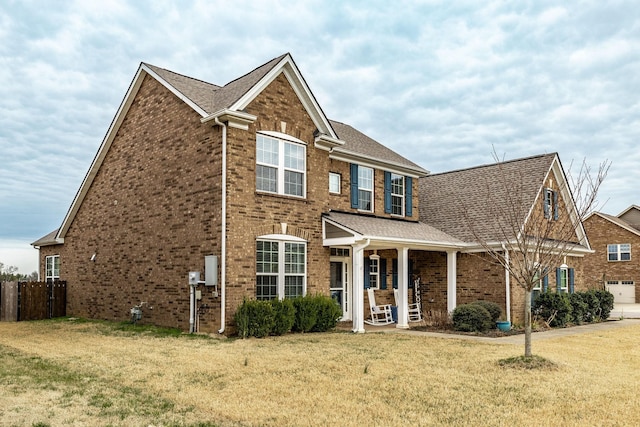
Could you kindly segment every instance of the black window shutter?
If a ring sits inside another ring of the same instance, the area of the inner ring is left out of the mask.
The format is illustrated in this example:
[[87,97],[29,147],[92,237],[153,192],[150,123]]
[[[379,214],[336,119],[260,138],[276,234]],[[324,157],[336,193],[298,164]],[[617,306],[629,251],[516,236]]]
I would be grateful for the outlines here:
[[392,209],[391,204],[392,204],[391,193],[391,173],[385,170],[384,175],[384,213],[391,213]]
[[557,191],[553,191],[553,215],[554,220],[558,220],[559,216],[558,205],[558,195]]
[[575,273],[574,268],[569,268],[568,271],[569,291],[570,293],[574,293],[575,291],[575,285],[574,280],[575,282]]
[[546,188],[544,190],[544,205],[543,203],[544,209],[544,218],[550,218],[550,213],[549,208],[551,203],[549,197],[550,195]]
[[364,289],[369,289],[370,287],[370,259],[368,258],[364,258]]
[[380,286],[380,289],[384,290],[387,289],[387,276],[386,278],[387,270],[387,260],[383,258],[380,258],[379,263]]
[[393,258],[395,259],[392,259],[392,285],[394,289],[398,289],[398,262],[397,258]]
[[412,216],[412,178],[407,176],[406,178],[405,176],[405,184],[406,188],[405,193],[405,215],[408,216]]
[[561,292],[561,270],[560,268],[556,268],[556,290],[557,292]]
[[358,165],[352,163],[350,166],[350,177],[351,199],[351,208],[357,209],[359,206],[358,183]]

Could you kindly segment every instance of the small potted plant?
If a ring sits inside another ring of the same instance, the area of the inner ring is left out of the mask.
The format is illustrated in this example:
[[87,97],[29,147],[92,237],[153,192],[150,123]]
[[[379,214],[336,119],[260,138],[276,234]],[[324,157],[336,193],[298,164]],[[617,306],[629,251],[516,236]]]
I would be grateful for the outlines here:
[[500,331],[505,332],[509,331],[511,328],[511,322],[501,317],[496,322],[496,326]]

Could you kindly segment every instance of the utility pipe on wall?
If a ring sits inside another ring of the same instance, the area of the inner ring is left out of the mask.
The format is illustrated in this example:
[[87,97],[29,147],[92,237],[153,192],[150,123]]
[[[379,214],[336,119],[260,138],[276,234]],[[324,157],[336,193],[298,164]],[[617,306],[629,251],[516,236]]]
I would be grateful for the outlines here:
[[220,262],[221,270],[220,296],[221,302],[221,327],[218,331],[219,334],[224,334],[226,322],[226,199],[227,177],[227,169],[226,165],[227,161],[227,126],[216,117],[215,118],[215,122],[217,125],[222,127],[222,191],[221,232],[221,258]]

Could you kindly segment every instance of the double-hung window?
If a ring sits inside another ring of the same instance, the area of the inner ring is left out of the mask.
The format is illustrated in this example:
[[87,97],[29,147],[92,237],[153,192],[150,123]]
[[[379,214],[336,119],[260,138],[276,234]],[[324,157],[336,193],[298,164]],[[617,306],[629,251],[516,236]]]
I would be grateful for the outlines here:
[[543,206],[544,210],[544,217],[548,219],[559,220],[558,199],[558,192],[546,187],[544,190],[544,202]]
[[260,191],[299,197],[305,197],[306,183],[306,146],[298,143],[261,134],[257,134],[256,145],[256,189]]
[[369,284],[370,288],[377,289],[379,288],[379,280],[380,276],[379,267],[379,257],[369,257]]
[[631,261],[631,244],[609,244],[607,247],[608,261]]
[[404,216],[405,196],[405,183],[404,176],[392,173],[391,176],[391,214],[400,216]]
[[[301,297],[306,293],[306,243],[302,241],[292,241],[280,240],[274,236],[265,236],[265,240],[259,239],[256,243],[256,296],[258,300],[265,300]],[[292,236],[284,236],[290,238]]]
[[365,211],[373,211],[373,178],[374,176],[373,169],[368,167],[358,166],[358,209]]
[[60,278],[60,258],[58,254],[54,256],[47,256],[45,260],[45,278],[46,282],[54,282]]

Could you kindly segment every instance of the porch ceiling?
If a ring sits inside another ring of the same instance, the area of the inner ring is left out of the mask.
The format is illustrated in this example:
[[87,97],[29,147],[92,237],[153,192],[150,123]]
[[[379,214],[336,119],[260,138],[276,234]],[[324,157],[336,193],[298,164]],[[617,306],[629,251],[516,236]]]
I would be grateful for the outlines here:
[[390,218],[382,218],[365,215],[331,211],[322,215],[323,227],[323,246],[331,246],[350,245],[363,240],[371,240],[368,248],[381,249],[388,248],[407,247],[412,249],[435,250],[441,251],[449,249],[454,249],[458,250],[465,246],[464,242],[424,223]]

